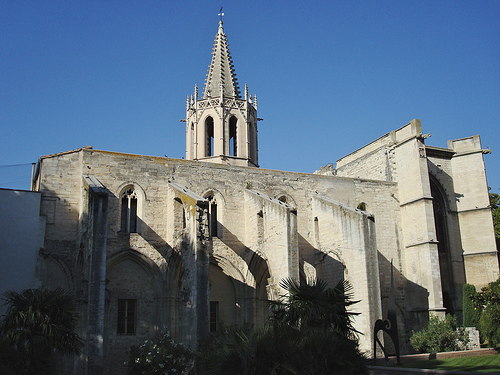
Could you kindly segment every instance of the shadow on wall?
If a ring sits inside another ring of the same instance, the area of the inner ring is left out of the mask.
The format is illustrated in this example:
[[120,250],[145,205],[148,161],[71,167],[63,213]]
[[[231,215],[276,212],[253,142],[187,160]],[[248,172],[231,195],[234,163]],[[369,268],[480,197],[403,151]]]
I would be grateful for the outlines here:
[[[400,349],[401,353],[411,353],[415,351],[410,344],[409,339],[412,335],[412,331],[417,331],[424,327],[426,327],[429,319],[428,290],[406,279],[396,266],[391,265],[391,261],[378,252],[378,257],[382,306],[383,315],[380,319],[386,319],[389,300],[390,289],[391,267],[393,267],[394,282],[395,290],[395,299],[399,337]],[[387,334],[383,332],[385,344],[390,353],[396,354],[392,342]],[[409,311],[406,315],[402,311]]]

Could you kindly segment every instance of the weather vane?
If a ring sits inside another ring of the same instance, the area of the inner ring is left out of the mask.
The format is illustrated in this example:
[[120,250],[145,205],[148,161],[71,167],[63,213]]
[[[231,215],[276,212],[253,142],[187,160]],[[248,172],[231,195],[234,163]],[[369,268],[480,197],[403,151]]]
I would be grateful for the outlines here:
[[220,8],[220,10],[218,14],[220,17],[220,21],[222,21],[222,16],[223,18],[224,14],[222,11],[223,7],[222,5]]

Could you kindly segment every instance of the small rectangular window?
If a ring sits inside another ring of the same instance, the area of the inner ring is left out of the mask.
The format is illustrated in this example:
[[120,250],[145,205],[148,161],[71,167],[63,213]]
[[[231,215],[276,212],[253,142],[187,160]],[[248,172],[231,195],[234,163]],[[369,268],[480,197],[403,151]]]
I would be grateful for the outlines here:
[[218,311],[219,307],[219,302],[217,301],[210,301],[210,323],[209,321],[210,328],[210,332],[216,332],[217,330]]
[[119,299],[118,302],[117,328],[117,333],[125,335],[135,335],[136,323],[136,299]]

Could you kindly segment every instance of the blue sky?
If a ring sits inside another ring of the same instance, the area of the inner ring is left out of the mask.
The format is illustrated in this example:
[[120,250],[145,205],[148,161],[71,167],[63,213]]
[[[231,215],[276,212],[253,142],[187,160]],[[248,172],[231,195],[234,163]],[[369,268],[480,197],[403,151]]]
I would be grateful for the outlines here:
[[500,1],[258,1],[91,1],[0,1],[0,187],[28,189],[32,163],[41,156],[91,145],[96,149],[182,158],[185,150],[184,124],[186,95],[192,94],[195,83],[202,89],[218,24],[219,6],[224,5],[224,24],[241,90],[246,82],[250,92],[258,96],[259,132],[259,162],[263,168],[305,172],[312,172],[415,118],[421,119],[424,132],[433,134],[425,143],[446,148],[446,140],[481,134],[483,148],[490,147],[493,153],[485,157],[489,185],[499,191],[500,138],[498,134],[500,113]]

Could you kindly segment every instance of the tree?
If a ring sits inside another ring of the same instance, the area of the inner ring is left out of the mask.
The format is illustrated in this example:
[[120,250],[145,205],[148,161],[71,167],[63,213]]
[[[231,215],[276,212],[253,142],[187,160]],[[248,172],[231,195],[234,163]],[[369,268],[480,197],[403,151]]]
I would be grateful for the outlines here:
[[463,325],[466,327],[474,327],[479,328],[479,322],[481,313],[481,309],[476,308],[473,303],[472,300],[477,293],[475,286],[470,284],[463,284]]
[[266,325],[248,333],[240,330],[217,337],[204,344],[198,354],[197,363],[197,373],[201,375],[230,375],[234,374],[251,375],[269,374],[274,375],[286,375],[367,374],[366,360],[359,350],[357,339],[358,332],[353,328],[353,319],[356,313],[348,311],[348,307],[355,303],[352,299],[352,286],[346,281],[342,280],[333,288],[327,288],[327,283],[321,280],[301,284],[291,279],[284,279],[280,284],[286,292],[279,301],[269,301],[271,315]]
[[353,326],[353,319],[358,313],[348,311],[348,307],[358,302],[352,300],[353,293],[351,284],[347,280],[341,279],[334,288],[327,288],[326,282],[320,279],[306,283],[300,283],[290,278],[281,281],[280,286],[288,292],[278,301],[270,301],[271,311],[271,319],[277,323],[289,325],[303,332],[315,329],[326,330],[331,331],[345,338],[355,338],[358,333]]
[[[497,245],[497,249],[500,249],[500,194],[496,193],[492,193],[490,192],[489,194],[490,204],[492,211],[493,221],[494,225],[495,235]],[[487,189],[491,190],[491,186]]]
[[471,298],[476,308],[482,310],[479,322],[479,326],[481,334],[486,340],[489,346],[495,346],[500,344],[500,278],[495,281],[490,283],[482,288],[480,292],[473,296]]
[[80,353],[83,342],[75,331],[78,320],[75,301],[72,294],[58,287],[54,290],[40,289],[26,289],[20,293],[13,291],[5,292],[4,297],[7,311],[0,325],[0,346],[6,361],[10,360],[10,364],[4,363],[7,368],[12,369],[18,374],[54,374],[55,355],[70,355]]

